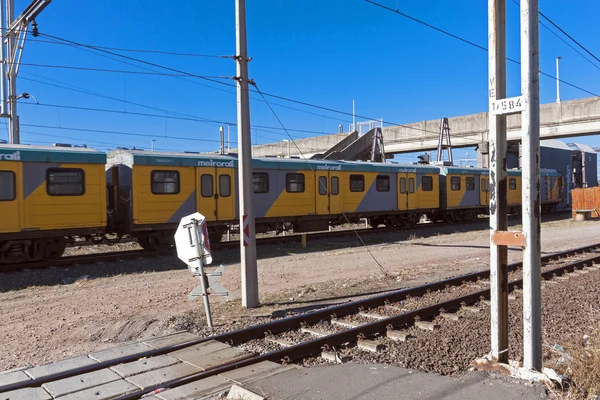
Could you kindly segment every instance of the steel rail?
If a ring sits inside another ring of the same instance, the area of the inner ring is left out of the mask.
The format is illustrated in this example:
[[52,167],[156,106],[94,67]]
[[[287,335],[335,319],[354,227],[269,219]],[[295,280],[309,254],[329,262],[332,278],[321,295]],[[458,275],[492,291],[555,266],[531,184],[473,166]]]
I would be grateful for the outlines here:
[[[483,299],[489,299],[490,289],[480,291],[387,318],[362,325],[278,350],[248,358],[207,371],[194,374],[187,377],[176,379],[119,397],[118,400],[131,400],[138,399],[145,394],[164,387],[171,389],[202,379],[235,369],[265,361],[281,362],[286,363],[318,353],[325,347],[334,347],[357,341],[359,336],[371,336],[385,331],[389,328],[403,327],[414,323],[416,319],[426,320],[436,316],[442,312],[454,311],[465,305],[474,304]],[[572,272],[576,269],[581,269],[596,262],[600,262],[600,254],[592,258],[578,261],[545,271],[541,274],[544,279],[551,278],[555,275],[566,272]],[[514,289],[523,286],[523,279],[510,281],[509,287]]]
[[[381,295],[340,305],[328,307],[317,311],[277,320],[239,330],[197,339],[189,342],[122,357],[118,359],[94,364],[32,380],[12,385],[2,390],[4,391],[39,386],[48,382],[102,369],[114,365],[138,360],[143,357],[153,357],[196,345],[211,340],[216,340],[234,345],[246,342],[250,340],[265,337],[266,334],[275,334],[300,328],[304,324],[312,324],[330,318],[332,314],[339,317],[358,313],[362,309],[375,308],[383,305],[387,302],[398,302],[410,297],[419,297],[429,292],[443,289],[447,286],[457,286],[489,277],[489,269],[467,274],[410,288],[392,291]],[[541,258],[543,263],[579,254],[592,252],[600,249],[600,243],[590,245],[548,255]],[[509,265],[509,271],[514,271],[522,267],[522,263],[518,262]]]

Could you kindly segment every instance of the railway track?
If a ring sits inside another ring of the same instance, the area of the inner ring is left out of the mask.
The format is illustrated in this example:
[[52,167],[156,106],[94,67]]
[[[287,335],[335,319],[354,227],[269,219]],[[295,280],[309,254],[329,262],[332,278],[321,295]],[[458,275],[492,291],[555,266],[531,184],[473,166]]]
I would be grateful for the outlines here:
[[[0,272],[6,272],[53,267],[67,267],[82,264],[87,264],[99,262],[105,262],[161,256],[171,256],[176,254],[174,250],[160,251],[134,250],[88,254],[84,255],[66,256],[56,260],[42,261],[14,264],[0,265]],[[421,224],[410,227],[398,228],[365,228],[354,230],[351,229],[328,232],[317,232],[305,234],[307,243],[318,239],[352,237],[359,234],[360,236],[402,231],[412,231],[421,230],[432,227],[432,224]],[[302,234],[292,234],[294,235],[262,237],[257,239],[257,245],[262,246],[276,244],[297,243],[302,241]],[[230,249],[239,247],[239,240],[232,240],[211,245],[213,250]],[[434,226],[444,226],[449,224],[443,223],[439,223]]]
[[[385,335],[390,340],[406,340],[406,327],[416,326],[432,330],[436,327],[430,320],[439,315],[453,320],[454,312],[462,308],[476,309],[486,307],[489,296],[489,269],[477,272],[416,287],[389,292],[378,296],[326,308],[320,310],[206,338],[193,337],[189,334],[156,340],[163,340],[163,346],[152,345],[152,340],[115,349],[111,358],[89,355],[95,362],[72,368],[61,368],[60,362],[49,366],[55,366],[55,372],[26,379],[20,382],[3,385],[0,374],[0,393],[17,389],[67,387],[70,382],[93,382],[94,374],[100,375],[109,368],[120,373],[119,381],[127,382],[128,387],[113,398],[136,399],[157,389],[169,388],[168,392],[175,396],[177,392],[200,387],[199,381],[214,376],[225,376],[232,371],[266,362],[284,364],[295,360],[318,355],[336,361],[336,350],[349,345],[356,345],[370,351],[377,350],[377,342],[368,339],[378,335]],[[555,282],[564,274],[600,271],[593,263],[600,263],[600,243],[542,257],[542,278]],[[139,359],[144,358],[143,365],[149,365],[165,357],[177,359],[175,364],[129,376],[121,372],[141,365]],[[509,290],[516,290],[522,286],[519,271],[521,262],[509,265]],[[198,361],[198,354],[206,352],[204,361]],[[85,380],[79,377],[86,373]],[[212,360],[208,365],[206,359]]]
[[[175,250],[161,251],[130,250],[126,251],[86,254],[87,255],[66,256],[56,260],[0,265],[0,273],[5,272],[53,267],[67,267],[82,264],[88,264],[98,262],[105,262],[161,256],[170,256],[175,255]],[[458,231],[463,231],[476,225],[487,226],[487,219],[468,223],[424,223],[411,226],[399,227],[393,227],[349,229],[327,232],[305,233],[307,243],[329,238],[351,238],[357,235],[366,236],[397,232],[416,232],[434,227],[445,228],[454,228]],[[257,245],[261,246],[277,244],[298,243],[302,241],[302,234],[291,234],[293,235],[261,237],[257,239]],[[231,249],[239,247],[239,240],[231,240],[211,245],[214,250]],[[548,219],[555,219],[560,217],[553,215]]]

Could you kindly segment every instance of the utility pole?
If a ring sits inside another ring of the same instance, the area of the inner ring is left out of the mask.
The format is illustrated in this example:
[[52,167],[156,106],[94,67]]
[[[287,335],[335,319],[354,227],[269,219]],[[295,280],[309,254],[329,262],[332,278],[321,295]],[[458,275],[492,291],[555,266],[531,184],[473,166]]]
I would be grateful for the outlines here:
[[523,233],[526,240],[523,262],[523,312],[524,330],[523,334],[524,352],[524,367],[531,370],[542,371],[541,282],[541,246],[540,237],[541,225],[540,168],[539,64],[539,41],[538,0],[520,0],[521,19],[521,87],[525,108],[521,113],[522,127],[522,202]]
[[493,115],[495,100],[506,98],[506,0],[488,0],[489,13],[488,18],[488,47],[489,81],[488,79],[490,109],[489,126],[489,159],[490,225],[491,238],[490,247],[490,277],[491,285],[490,289],[491,309],[491,336],[492,358],[496,361],[503,363],[509,363],[508,345],[508,267],[507,246],[496,244],[494,240],[494,234],[498,231],[506,231],[508,227],[507,205],[506,158],[507,146],[506,123],[506,116],[501,114]]
[[560,86],[559,67],[559,61],[561,58],[561,56],[557,56],[556,59],[556,94],[557,92],[556,102],[560,102],[561,101],[560,96]]
[[0,96],[0,116],[9,118],[10,143],[15,144],[20,144],[20,137],[19,118],[17,112],[17,101],[21,96],[17,96],[17,91],[16,80],[21,59],[28,30],[29,24],[33,21],[33,36],[37,36],[37,26],[34,20],[52,0],[33,0],[27,8],[15,19],[14,0],[6,0],[4,10],[0,2],[1,15],[2,37],[0,55],[1,56],[0,79],[1,80],[0,89],[2,92]]
[[156,140],[154,139],[152,139],[151,142],[151,151],[154,152],[155,150],[155,144]]
[[252,194],[253,196],[252,165],[251,140],[248,81],[248,62],[246,34],[246,17],[245,0],[236,0],[236,65],[237,97],[238,155],[239,191],[240,243],[242,290],[242,306],[249,308],[257,307],[259,302],[256,251],[255,224]]

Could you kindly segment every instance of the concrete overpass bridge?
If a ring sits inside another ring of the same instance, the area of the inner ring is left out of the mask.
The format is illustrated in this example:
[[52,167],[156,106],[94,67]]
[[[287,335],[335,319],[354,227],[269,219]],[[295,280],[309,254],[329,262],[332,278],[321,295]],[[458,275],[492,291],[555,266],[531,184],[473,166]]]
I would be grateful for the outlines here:
[[[595,135],[600,133],[600,97],[579,99],[545,104],[540,106],[541,139],[554,139],[588,135]],[[437,119],[382,128],[386,153],[400,153],[436,150],[441,120]],[[448,118],[451,131],[452,144],[454,148],[479,146],[479,154],[484,156],[479,162],[486,166],[487,144],[489,140],[488,123],[489,116],[487,112]],[[324,152],[345,138],[350,133],[342,133],[295,140],[296,144],[307,157]],[[294,144],[289,142],[278,142],[268,144],[253,146],[253,156],[257,157],[272,156],[300,156],[299,152]],[[507,136],[509,141],[520,141],[521,135],[521,114],[507,115]]]

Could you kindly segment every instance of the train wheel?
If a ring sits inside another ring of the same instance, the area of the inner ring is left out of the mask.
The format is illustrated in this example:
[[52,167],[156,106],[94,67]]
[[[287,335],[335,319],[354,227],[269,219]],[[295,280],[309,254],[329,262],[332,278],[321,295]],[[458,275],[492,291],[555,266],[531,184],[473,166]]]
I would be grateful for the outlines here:
[[66,246],[66,242],[65,238],[62,237],[58,238],[45,239],[43,242],[43,259],[47,259],[54,260],[60,258],[64,253]]
[[382,222],[380,218],[369,218],[368,221],[369,226],[374,229],[378,228],[379,226]]

